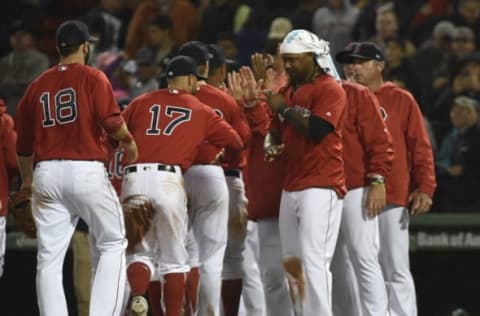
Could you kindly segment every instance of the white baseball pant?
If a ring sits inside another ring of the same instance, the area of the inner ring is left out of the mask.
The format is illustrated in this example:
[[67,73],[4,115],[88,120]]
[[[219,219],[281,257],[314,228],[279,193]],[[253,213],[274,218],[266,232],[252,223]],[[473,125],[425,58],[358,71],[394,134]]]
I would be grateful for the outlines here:
[[409,235],[408,231],[409,223],[409,215],[408,208],[391,205],[387,205],[385,211],[379,215],[380,243],[380,253],[379,257],[384,277],[388,295],[388,303],[390,316],[417,316],[417,311],[415,285],[410,271],[409,252]]
[[[348,191],[343,202],[343,209],[340,232],[340,237],[337,242],[337,250],[334,255],[340,257],[332,262],[336,263],[331,269],[341,275],[338,279],[334,276],[334,283],[337,279],[339,282],[347,278],[346,265],[347,260],[350,260],[358,286],[358,293],[355,293],[361,303],[361,309],[364,316],[385,316],[387,313],[388,305],[386,289],[378,257],[379,255],[379,229],[377,216],[372,218],[368,217],[368,211],[365,206],[365,203],[368,192],[368,188],[363,187],[354,189]],[[348,289],[345,291],[349,291],[353,288],[348,284],[333,285],[337,290],[333,293],[343,297],[342,289]],[[358,315],[359,311],[354,311],[353,315]],[[349,252],[347,257],[343,251]]]
[[258,219],[257,224],[259,247],[259,264],[265,296],[267,313],[268,316],[293,316],[293,308],[289,292],[285,270],[283,266],[280,239],[279,226],[279,222],[278,218],[270,218],[268,219]]
[[194,233],[192,228],[189,228],[187,235],[186,245],[186,249],[188,254],[188,259],[187,263],[190,268],[198,267],[200,266],[199,255],[199,249],[198,244],[195,238]]
[[350,259],[346,244],[343,240],[340,233],[336,243],[341,243],[341,245],[337,245],[332,261],[331,268],[333,279],[332,295],[333,313],[336,316],[349,316],[353,315],[358,316],[363,316],[362,307],[359,296],[358,282],[354,270],[353,265]]
[[126,241],[122,210],[117,196],[109,180],[103,163],[92,161],[51,160],[39,162],[34,170],[32,204],[34,217],[37,229],[38,250],[37,257],[37,292],[40,315],[57,316],[69,315],[62,284],[63,274],[63,261],[76,225],[80,216],[87,224],[90,232],[94,237],[96,242],[94,246],[100,254],[93,278],[90,303],[90,315],[120,315],[121,306],[126,279],[125,256]]
[[228,190],[223,170],[220,166],[212,165],[194,165],[185,173],[185,184],[189,201],[190,224],[197,245],[198,257],[200,264],[200,281],[198,307],[198,315],[219,315],[220,311],[221,280],[223,261],[227,240],[228,204]]
[[247,204],[248,202],[245,193],[244,183],[240,173],[240,176],[226,176],[226,178],[229,194],[229,208],[227,245],[224,256],[222,278],[226,280],[243,279],[243,254],[245,247],[245,240],[247,232]]
[[133,255],[129,258],[129,262],[140,261],[148,265],[153,276],[155,270],[154,266],[158,263],[158,272],[160,276],[171,273],[187,273],[190,269],[187,263],[188,255],[186,248],[187,228],[188,221],[186,203],[186,196],[183,184],[183,176],[179,166],[172,167],[166,166],[171,171],[162,170],[165,165],[154,163],[143,163],[125,167],[122,188],[122,200],[129,196],[136,195],[145,195],[156,211],[151,226],[141,243],[136,246]]
[[258,263],[259,261],[259,248],[257,224],[252,221],[248,221],[247,228],[247,235],[245,241],[245,249],[243,255],[244,258],[243,263],[243,271],[244,271],[241,302],[239,315],[242,315],[242,307],[244,311],[244,315],[253,316],[262,316],[266,315],[265,297]]
[[[301,284],[301,278],[295,277],[299,271],[291,266],[287,267],[288,263],[300,261],[305,287],[305,296],[302,301],[298,296],[295,301],[300,300],[303,316],[332,316],[332,278],[330,270],[330,265],[333,255],[341,221],[342,200],[338,199],[336,192],[330,189],[316,188],[310,188],[299,191],[283,191],[281,199],[279,222],[283,261],[286,266],[286,272]],[[294,302],[294,306],[298,303]]]

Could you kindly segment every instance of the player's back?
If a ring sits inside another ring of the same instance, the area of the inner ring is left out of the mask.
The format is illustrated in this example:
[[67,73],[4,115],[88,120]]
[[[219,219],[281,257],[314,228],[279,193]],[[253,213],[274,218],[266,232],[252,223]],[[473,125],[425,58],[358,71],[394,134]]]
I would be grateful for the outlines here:
[[[163,89],[146,94],[133,100],[123,113],[126,122],[137,144],[139,151],[139,157],[136,163],[145,163],[158,162],[168,164],[178,164],[185,170],[190,166],[197,153],[199,145],[203,142],[210,123],[209,119],[216,116],[207,106],[199,102],[194,96],[182,91],[171,89]],[[208,115],[207,111],[214,115]]]
[[31,83],[20,103],[17,112],[17,126],[21,133],[25,133],[34,139],[33,147],[36,160],[66,159],[77,160],[96,160],[105,161],[108,156],[101,139],[104,132],[100,124],[109,116],[119,113],[119,109],[116,103],[108,80],[103,73],[89,66],[74,63],[65,65],[57,65],[47,70]]

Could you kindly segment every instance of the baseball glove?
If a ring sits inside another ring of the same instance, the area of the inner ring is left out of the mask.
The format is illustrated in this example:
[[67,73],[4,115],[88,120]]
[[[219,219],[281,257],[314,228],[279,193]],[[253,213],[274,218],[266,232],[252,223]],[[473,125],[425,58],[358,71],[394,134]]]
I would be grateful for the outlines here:
[[23,189],[12,194],[9,198],[9,209],[13,216],[15,220],[17,228],[31,238],[36,238],[36,228],[35,223],[33,217],[31,205],[31,198],[32,194],[30,189]]
[[122,203],[126,230],[126,237],[128,241],[127,251],[132,252],[137,244],[141,242],[150,227],[155,211],[152,205],[146,197],[142,195],[132,195],[124,199]]

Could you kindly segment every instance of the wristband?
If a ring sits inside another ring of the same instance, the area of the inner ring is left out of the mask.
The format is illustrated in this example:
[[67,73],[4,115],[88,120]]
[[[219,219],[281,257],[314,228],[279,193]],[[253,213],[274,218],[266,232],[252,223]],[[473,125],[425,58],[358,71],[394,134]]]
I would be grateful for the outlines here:
[[367,175],[368,178],[370,182],[370,184],[379,184],[384,185],[385,183],[385,179],[382,175],[376,174],[372,175]]
[[291,107],[284,107],[286,108],[282,111],[281,115],[282,113],[282,116],[286,118],[286,115],[288,111],[292,109]]

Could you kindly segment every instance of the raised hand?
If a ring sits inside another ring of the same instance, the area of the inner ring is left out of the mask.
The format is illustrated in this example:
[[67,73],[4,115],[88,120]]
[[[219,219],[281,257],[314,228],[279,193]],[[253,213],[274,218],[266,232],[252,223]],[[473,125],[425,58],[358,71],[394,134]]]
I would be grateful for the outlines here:
[[227,85],[229,93],[234,97],[237,102],[242,103],[244,100],[244,90],[242,85],[241,78],[240,74],[236,72],[231,72],[227,74]]
[[257,82],[251,68],[246,66],[240,67],[240,74],[243,90],[244,88],[244,98],[247,103],[257,100],[261,92],[261,87],[263,80]]

